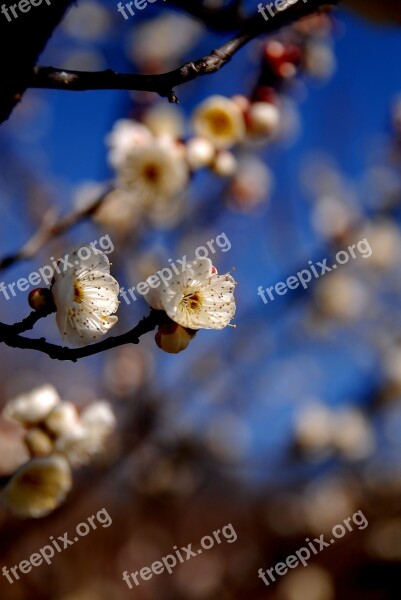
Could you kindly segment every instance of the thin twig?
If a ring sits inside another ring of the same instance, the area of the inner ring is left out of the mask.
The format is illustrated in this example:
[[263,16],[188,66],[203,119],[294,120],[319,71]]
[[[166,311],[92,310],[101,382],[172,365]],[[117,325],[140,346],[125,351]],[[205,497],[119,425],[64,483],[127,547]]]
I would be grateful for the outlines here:
[[19,250],[0,259],[0,271],[3,271],[15,264],[16,262],[33,258],[40,249],[48,242],[65,232],[94,214],[112,190],[113,189],[110,185],[97,199],[84,208],[72,211],[64,217],[57,221],[56,217],[53,211],[46,215],[43,222],[39,228],[33,235]]
[[283,12],[274,7],[275,16],[265,21],[261,14],[257,14],[247,20],[245,25],[239,33],[219,48],[214,50],[208,55],[185,64],[175,70],[162,74],[153,75],[118,73],[110,69],[99,72],[91,72],[64,70],[51,67],[38,66],[34,68],[28,87],[35,88],[56,89],[74,91],[99,90],[112,89],[146,91],[156,92],[163,97],[167,97],[170,102],[178,102],[174,88],[204,75],[208,75],[216,72],[226,65],[237,52],[250,41],[262,34],[270,33],[279,29],[315,12],[324,6],[337,4],[337,0],[328,3],[327,0],[309,0],[308,3],[301,2],[290,6]]

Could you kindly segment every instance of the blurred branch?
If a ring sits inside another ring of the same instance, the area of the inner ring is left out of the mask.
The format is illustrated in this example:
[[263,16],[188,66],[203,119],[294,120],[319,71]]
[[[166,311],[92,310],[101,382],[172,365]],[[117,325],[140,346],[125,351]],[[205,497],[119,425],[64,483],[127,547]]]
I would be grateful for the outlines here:
[[[21,336],[15,332],[15,328],[18,328],[23,323],[28,324],[30,319],[33,321],[32,314],[19,324],[13,325],[7,325],[0,323],[0,341],[10,347],[24,349],[28,349],[38,351],[48,355],[50,358],[62,361],[70,361],[75,362],[79,359],[101,353],[113,348],[128,344],[138,344],[141,336],[154,330],[156,326],[166,319],[165,311],[156,311],[152,310],[148,316],[143,318],[134,328],[127,332],[118,336],[108,338],[99,342],[80,348],[72,348],[64,347],[49,343],[44,338],[36,339],[32,339]],[[39,318],[46,315],[40,315]]]
[[[219,48],[214,50],[210,54],[192,62],[187,63],[175,70],[162,74],[151,75],[118,73],[109,69],[101,72],[68,71],[51,67],[35,66],[28,87],[36,88],[57,89],[75,91],[110,89],[146,91],[153,91],[163,97],[167,97],[170,102],[179,102],[173,88],[195,79],[200,76],[212,74],[223,68],[241,48],[260,35],[270,33],[294,22],[303,17],[307,16],[328,5],[327,0],[309,0],[308,3],[299,3],[289,6],[285,11],[279,11],[274,7],[275,16],[266,21],[260,13],[249,18],[239,33]],[[338,3],[334,0],[329,4],[333,5]]]
[[48,242],[93,215],[113,189],[110,185],[97,199],[84,208],[73,211],[64,217],[57,221],[58,215],[52,210],[45,215],[42,223],[37,232],[17,251],[0,259],[0,272],[5,270],[19,261],[27,260],[35,256],[38,251]]

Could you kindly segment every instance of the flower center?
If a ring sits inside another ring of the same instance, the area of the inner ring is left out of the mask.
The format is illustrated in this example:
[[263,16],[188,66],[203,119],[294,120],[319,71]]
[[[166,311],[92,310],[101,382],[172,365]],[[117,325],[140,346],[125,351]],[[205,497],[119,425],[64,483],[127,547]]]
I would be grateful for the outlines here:
[[143,171],[145,179],[151,183],[155,183],[159,180],[160,176],[160,171],[157,165],[150,163],[145,166],[145,167]]
[[75,302],[80,303],[83,299],[84,295],[82,289],[78,284],[79,283],[75,283],[74,286],[74,300]]
[[185,306],[188,309],[192,311],[199,311],[202,305],[202,299],[201,295],[197,292],[193,292],[195,293],[190,293],[183,296],[182,302]]
[[231,131],[231,122],[225,113],[221,111],[216,111],[211,116],[211,123],[214,130],[217,135],[228,135]]

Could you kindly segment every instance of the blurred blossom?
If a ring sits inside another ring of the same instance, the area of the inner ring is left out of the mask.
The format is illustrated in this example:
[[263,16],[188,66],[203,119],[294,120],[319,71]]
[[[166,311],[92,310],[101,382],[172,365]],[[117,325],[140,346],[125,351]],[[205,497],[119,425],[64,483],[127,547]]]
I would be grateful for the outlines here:
[[103,201],[100,206],[93,215],[93,219],[95,223],[104,228],[111,231],[116,236],[120,236],[124,237],[133,232],[141,221],[142,216],[142,210],[136,197],[131,193],[120,188],[111,191]]
[[245,211],[251,210],[259,205],[263,202],[269,200],[272,190],[274,181],[272,172],[266,164],[256,157],[249,155],[240,158],[237,171],[230,185],[229,192],[229,202],[230,206],[236,209]]
[[236,173],[238,165],[237,161],[233,153],[229,151],[221,151],[217,153],[217,154],[212,165],[212,169],[215,174],[222,177],[231,177]]
[[351,408],[341,410],[335,417],[334,427],[335,427],[333,443],[336,448],[344,457],[352,460],[365,458],[371,454],[375,447],[375,440],[373,431],[366,417],[358,410]]
[[84,40],[93,41],[105,35],[109,30],[111,23],[111,17],[108,9],[100,3],[92,0],[85,0],[77,6],[72,5],[62,22],[62,28],[69,36]]
[[281,122],[281,116],[279,107],[274,104],[267,102],[256,102],[251,104],[245,114],[246,129],[247,141],[254,141],[265,142],[275,137],[280,130]]
[[341,522],[346,518],[352,515],[356,509],[357,498],[354,490],[350,483],[345,480],[335,479],[330,479],[313,481],[306,486],[302,501],[303,511],[307,524],[308,530],[315,534],[327,533],[332,530],[333,526]]
[[14,474],[1,495],[2,500],[7,508],[17,516],[21,518],[28,517],[39,518],[47,515],[63,503],[72,485],[72,478],[69,464],[63,456],[53,455],[45,458],[35,458],[24,465]]
[[341,173],[333,163],[329,157],[322,153],[318,153],[311,156],[307,157],[301,170],[301,182],[306,192],[318,200],[322,197],[335,197],[344,199],[347,198],[346,188],[346,184]]
[[122,166],[125,162],[130,152],[137,148],[151,143],[154,138],[149,128],[138,122],[127,119],[120,119],[115,122],[111,131],[106,138],[106,142],[110,149],[108,156],[109,163],[116,169]]
[[334,583],[328,572],[322,568],[316,565],[308,565],[307,569],[299,569],[291,571],[279,582],[278,587],[277,600],[300,600],[301,597],[310,600],[334,600],[335,596],[334,587]]
[[[14,502],[20,502],[18,494],[24,491],[22,484],[26,485],[32,480],[32,486],[38,485],[33,501],[32,516],[42,516],[41,510],[49,506],[49,513],[52,500],[45,497],[53,492],[51,486],[54,486],[54,494],[58,497],[57,484],[51,481],[57,468],[63,469],[65,458],[71,466],[86,465],[98,454],[104,450],[106,442],[116,425],[116,420],[110,404],[101,400],[91,403],[78,415],[75,405],[70,402],[62,402],[54,388],[48,385],[14,399],[6,405],[4,411],[7,416],[22,423],[26,429],[24,440],[27,450],[33,459],[21,468],[21,473],[26,473],[22,479],[18,475],[20,471],[13,475],[8,488]],[[65,485],[63,493],[67,493],[66,472],[61,480],[60,486]],[[47,457],[50,462],[37,462],[37,457]],[[39,501],[41,492],[45,495],[42,506]],[[16,511],[31,510],[23,506]],[[48,473],[50,478],[42,483],[42,477],[46,478]],[[54,457],[58,458],[55,463],[50,460]],[[39,511],[37,515],[33,514],[35,510]],[[27,502],[32,502],[28,497]]]
[[143,118],[143,122],[148,128],[154,136],[169,136],[172,138],[181,138],[184,136],[185,128],[185,124],[183,114],[181,109],[175,105],[170,105],[163,103],[158,103],[145,112]]
[[400,231],[396,224],[387,220],[380,220],[370,223],[361,231],[357,232],[359,239],[367,239],[372,249],[372,254],[369,258],[368,264],[379,269],[390,269],[400,264],[401,248],[401,240]]
[[297,444],[302,451],[313,456],[316,455],[320,460],[331,451],[332,435],[332,415],[328,408],[320,404],[313,404],[305,407],[297,417],[295,427],[295,437]]
[[200,137],[193,137],[186,143],[186,157],[190,169],[195,171],[202,168],[210,166],[215,156],[216,150],[212,143],[208,139]]
[[69,431],[58,437],[55,443],[55,451],[65,456],[71,465],[75,467],[89,464],[95,456],[105,451],[107,439],[114,429],[116,424],[115,418],[110,405],[102,400],[89,405],[81,414],[79,423],[73,430]]
[[0,475],[5,475],[12,472],[22,464],[26,462],[29,457],[22,436],[26,434],[19,425],[0,420]]
[[397,388],[401,389],[401,346],[395,345],[385,350],[383,357],[383,366],[384,372],[389,381],[397,386]]
[[23,424],[31,424],[36,423],[44,419],[55,406],[60,402],[60,398],[55,388],[51,384],[46,384],[27,393],[23,394],[8,402],[3,411],[3,416],[7,419],[17,421]]
[[44,423],[47,429],[53,434],[57,436],[61,435],[70,431],[75,427],[78,421],[78,416],[76,408],[74,404],[70,402],[62,402],[55,406],[45,419]]
[[364,284],[351,276],[339,272],[333,273],[325,274],[325,278],[318,281],[315,294],[316,301],[319,311],[329,317],[347,321],[351,321],[366,316],[366,312],[369,306],[370,298],[370,292]]
[[313,207],[312,220],[315,230],[324,237],[330,239],[339,238],[346,234],[349,230],[357,221],[360,216],[358,210],[353,206],[336,196],[325,195],[320,197]]
[[366,544],[368,551],[370,555],[381,560],[401,562],[401,517],[393,517],[395,518],[381,519],[370,527]]
[[128,56],[142,68],[152,73],[169,68],[176,68],[182,56],[196,44],[203,30],[203,26],[193,19],[184,15],[168,12],[164,9],[164,14],[149,21],[136,26],[128,47]]
[[216,148],[221,149],[229,148],[243,140],[245,133],[245,126],[244,117],[239,107],[232,99],[217,95],[209,97],[195,109],[192,119],[193,128],[196,134],[209,140]]
[[117,170],[118,182],[122,188],[131,194],[135,200],[151,214],[157,215],[158,211],[163,211],[164,207],[170,202],[174,205],[174,199],[184,192],[188,181],[189,173],[185,162],[178,153],[178,149],[174,144],[159,140],[148,143],[131,149]]
[[42,429],[38,428],[32,428],[26,432],[24,440],[26,445],[29,452],[32,457],[46,456],[52,453],[54,447],[53,445],[53,441],[47,432]]
[[320,79],[328,79],[332,77],[336,69],[336,58],[333,49],[326,43],[319,41],[309,41],[306,45],[303,59],[304,61],[304,67],[307,73],[313,77]]

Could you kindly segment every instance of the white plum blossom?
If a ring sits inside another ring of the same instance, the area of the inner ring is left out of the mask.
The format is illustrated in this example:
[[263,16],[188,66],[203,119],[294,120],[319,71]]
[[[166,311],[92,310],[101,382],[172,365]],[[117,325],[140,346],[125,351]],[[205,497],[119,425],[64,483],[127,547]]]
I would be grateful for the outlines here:
[[[51,289],[54,303],[56,307],[56,321],[63,340],[74,345],[86,345],[96,340],[105,334],[110,328],[116,324],[118,317],[112,314],[117,311],[119,303],[118,299],[119,289],[118,283],[110,274],[110,264],[106,254],[89,246],[82,246],[70,253],[68,259],[71,265],[67,269],[55,274]],[[86,258],[82,258],[84,249]]]
[[190,262],[183,272],[173,277],[167,286],[162,285],[155,289],[151,289],[146,298],[151,307],[157,310],[164,310],[170,319],[182,326],[193,330],[206,329],[222,329],[229,325],[235,314],[235,300],[233,295],[236,282],[230,274],[218,275],[209,258],[202,258]]
[[58,507],[65,499],[72,486],[72,478],[70,466],[65,458],[56,454],[47,457],[35,458],[25,464],[14,474],[2,493],[1,498],[4,505],[17,516],[21,518],[31,517],[36,518],[45,516]]
[[114,125],[112,130],[107,136],[106,141],[110,149],[108,157],[110,163],[114,168],[118,169],[121,164],[123,164],[130,151],[145,144],[151,143],[153,137],[151,131],[144,125],[135,121],[124,119],[119,119]]
[[227,149],[240,142],[244,139],[245,133],[245,125],[244,116],[240,108],[236,102],[229,98],[222,96],[216,95],[208,97],[195,111],[193,117],[193,127],[197,135],[208,139],[217,149]]
[[4,408],[3,415],[6,419],[17,421],[24,424],[33,424],[38,422],[45,418],[54,407],[60,402],[60,398],[56,389],[52,385],[47,384],[19,396],[9,401]]
[[189,179],[189,171],[182,152],[178,144],[167,138],[154,139],[147,143],[132,148],[118,168],[118,182],[122,188],[130,192],[134,198],[145,208],[153,208],[158,204],[167,202],[184,191]]
[[115,428],[116,424],[116,420],[110,404],[105,401],[98,401],[88,406],[81,414],[78,425],[73,429],[58,437],[55,443],[55,450],[66,457],[72,467],[88,465],[93,458],[104,450],[106,440]]

